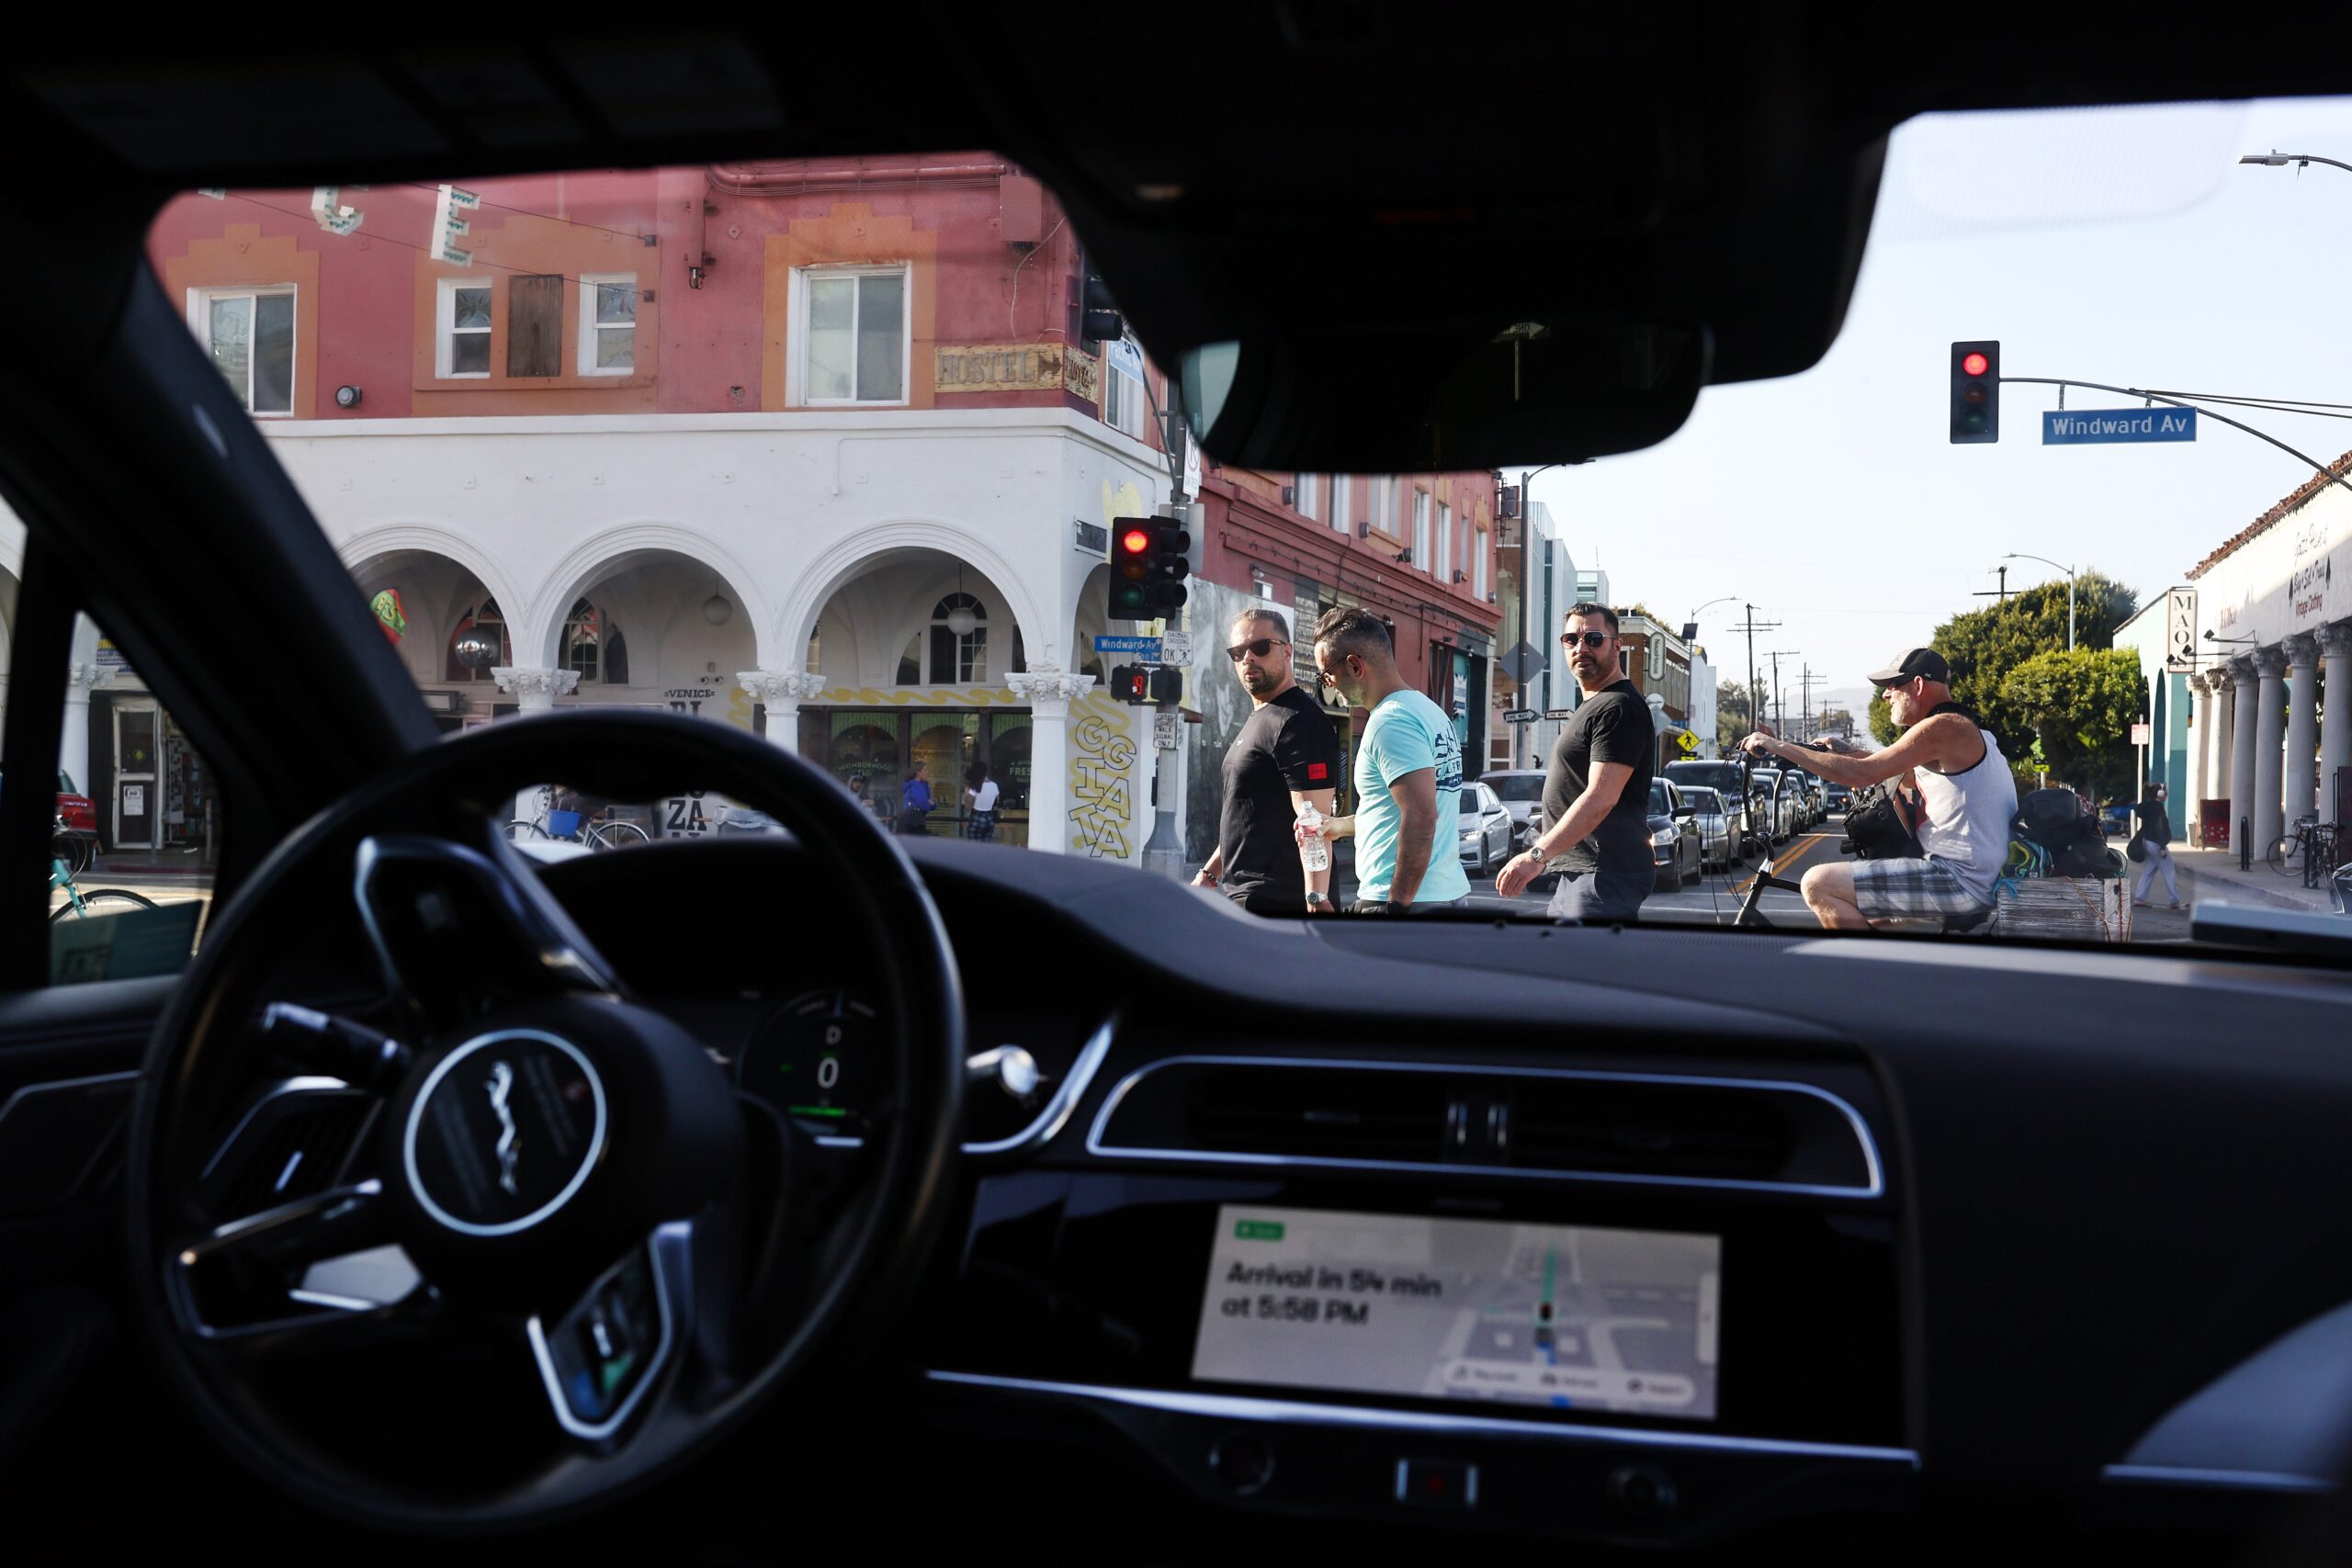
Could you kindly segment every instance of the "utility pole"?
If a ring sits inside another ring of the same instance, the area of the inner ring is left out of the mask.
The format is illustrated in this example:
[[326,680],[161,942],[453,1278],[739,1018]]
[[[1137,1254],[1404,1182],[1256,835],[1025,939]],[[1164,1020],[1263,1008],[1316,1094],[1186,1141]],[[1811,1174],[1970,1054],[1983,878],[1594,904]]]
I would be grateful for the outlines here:
[[2005,563],[1996,568],[1999,584],[1997,591],[1978,591],[1972,596],[1994,596],[2000,602],[1996,607],[2005,607],[2006,600],[2006,581],[2007,567]]
[[1826,676],[1811,674],[1808,665],[1801,673],[1801,686],[1803,691],[1804,735],[1800,738],[1808,740],[1814,739],[1810,705],[1810,691],[1815,685],[1826,685]]
[[1772,649],[1769,656],[1772,662],[1772,688],[1774,722],[1776,732],[1785,733],[1785,710],[1782,699],[1778,662],[1782,656],[1796,658],[1796,650]]
[[1743,604],[1746,618],[1744,624],[1726,629],[1746,634],[1747,674],[1747,694],[1748,728],[1752,730],[1758,727],[1758,705],[1754,637],[1757,632],[1778,629],[1781,624],[1777,622],[1758,622],[1753,604]]

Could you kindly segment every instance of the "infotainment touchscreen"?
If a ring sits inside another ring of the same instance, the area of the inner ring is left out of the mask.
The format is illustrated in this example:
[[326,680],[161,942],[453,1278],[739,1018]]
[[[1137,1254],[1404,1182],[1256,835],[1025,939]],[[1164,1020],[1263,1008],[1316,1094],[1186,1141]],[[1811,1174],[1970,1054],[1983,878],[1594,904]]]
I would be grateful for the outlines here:
[[1715,1418],[1721,1238],[1714,1235],[1225,1205],[1221,1208],[1191,1374],[1197,1380],[1708,1419]]

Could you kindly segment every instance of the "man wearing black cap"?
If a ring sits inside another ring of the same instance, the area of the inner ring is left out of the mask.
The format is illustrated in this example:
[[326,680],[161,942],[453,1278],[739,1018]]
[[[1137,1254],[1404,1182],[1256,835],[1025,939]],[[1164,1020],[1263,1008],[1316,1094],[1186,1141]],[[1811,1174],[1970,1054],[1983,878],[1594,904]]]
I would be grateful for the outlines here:
[[1905,917],[1947,917],[1973,922],[1991,910],[2017,808],[2016,784],[1995,736],[1951,698],[1949,665],[1932,648],[1913,648],[1868,679],[1888,696],[1892,718],[1905,732],[1894,745],[1873,753],[1827,752],[1792,744],[1760,729],[1743,743],[1749,752],[1798,763],[1826,779],[1858,788],[1909,773],[1916,783],[1921,809],[1914,829],[1926,856],[1815,865],[1801,880],[1806,904],[1828,929],[1866,929],[1875,920]]

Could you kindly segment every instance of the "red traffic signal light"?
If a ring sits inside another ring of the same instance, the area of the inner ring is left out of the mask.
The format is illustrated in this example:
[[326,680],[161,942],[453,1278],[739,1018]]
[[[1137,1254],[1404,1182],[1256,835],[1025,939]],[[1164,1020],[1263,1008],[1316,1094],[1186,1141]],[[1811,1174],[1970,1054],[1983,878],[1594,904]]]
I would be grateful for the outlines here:
[[1998,440],[1999,344],[1996,340],[1952,343],[1949,363],[1951,386],[1950,439],[1952,444],[1988,444]]
[[1114,518],[1112,527],[1114,579],[1111,585],[1109,613],[1113,618],[1138,621],[1159,618],[1187,602],[1183,581],[1189,574],[1190,534],[1182,526],[1164,518]]

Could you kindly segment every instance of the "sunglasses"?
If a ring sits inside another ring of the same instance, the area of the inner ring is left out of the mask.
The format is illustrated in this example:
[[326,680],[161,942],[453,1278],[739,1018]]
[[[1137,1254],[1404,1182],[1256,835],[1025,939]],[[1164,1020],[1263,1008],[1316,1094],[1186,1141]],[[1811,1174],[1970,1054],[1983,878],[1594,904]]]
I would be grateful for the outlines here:
[[1286,647],[1290,645],[1279,639],[1267,637],[1253,640],[1244,644],[1229,647],[1227,650],[1229,660],[1238,664],[1246,656],[1254,656],[1261,659],[1268,658],[1272,649],[1278,646]]
[[1586,648],[1597,650],[1606,645],[1611,634],[1594,631],[1581,633],[1562,633],[1560,640],[1564,645],[1574,647],[1580,639]]

